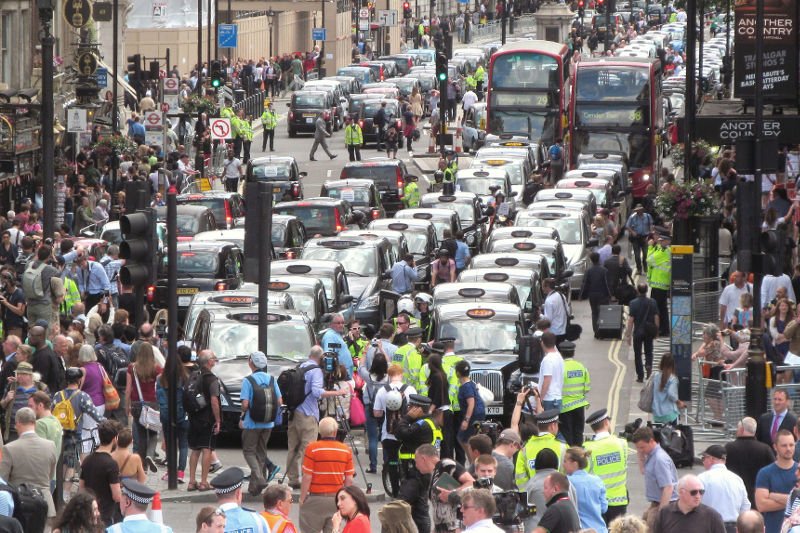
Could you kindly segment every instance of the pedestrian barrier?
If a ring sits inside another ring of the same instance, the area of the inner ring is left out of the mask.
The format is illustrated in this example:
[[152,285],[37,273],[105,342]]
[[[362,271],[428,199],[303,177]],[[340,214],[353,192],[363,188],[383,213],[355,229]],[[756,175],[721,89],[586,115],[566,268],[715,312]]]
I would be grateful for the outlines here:
[[[474,42],[476,39],[495,38],[502,33],[502,19],[495,19],[482,25],[470,25],[470,32],[471,37],[470,42]],[[536,24],[535,18],[535,14],[528,14],[513,18],[513,25],[514,33],[510,34],[510,23],[507,27],[507,38],[521,37],[520,33],[527,32],[535,28]]]
[[234,111],[238,113],[239,109],[244,109],[246,115],[255,118],[260,117],[264,109],[264,100],[268,93],[259,89],[254,91],[251,95],[240,99],[237,98],[237,102],[233,106]]
[[698,360],[695,370],[697,377],[696,381],[695,410],[694,420],[701,427],[695,430],[695,436],[699,433],[711,436],[734,437],[736,432],[738,423],[745,415],[745,390],[746,368],[733,368],[729,370],[722,370],[719,374],[718,379],[712,378],[712,370],[717,363],[704,360]]
[[692,280],[693,325],[696,336],[698,331],[702,331],[702,327],[708,323],[717,323],[719,319],[719,298],[722,290],[720,278],[716,277],[710,278],[703,278]]

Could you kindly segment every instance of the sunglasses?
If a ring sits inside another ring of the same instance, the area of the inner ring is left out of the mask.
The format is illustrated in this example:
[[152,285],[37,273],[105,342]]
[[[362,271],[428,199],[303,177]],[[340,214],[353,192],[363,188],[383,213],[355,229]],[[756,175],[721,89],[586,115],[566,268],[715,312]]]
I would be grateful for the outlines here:
[[219,516],[224,518],[226,516],[224,511],[220,508],[216,508],[203,517],[202,523],[210,524],[214,516]]
[[691,490],[686,491],[692,496],[703,495],[705,494],[705,490],[703,489],[695,489]]

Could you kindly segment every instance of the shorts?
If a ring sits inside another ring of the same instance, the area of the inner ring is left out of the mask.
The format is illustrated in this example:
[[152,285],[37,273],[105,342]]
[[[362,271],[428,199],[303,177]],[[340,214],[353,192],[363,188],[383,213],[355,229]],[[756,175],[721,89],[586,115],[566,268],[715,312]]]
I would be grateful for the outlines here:
[[205,449],[214,450],[216,437],[213,432],[213,422],[201,421],[192,421],[190,418],[190,423],[188,437],[188,445],[191,450],[200,450]]

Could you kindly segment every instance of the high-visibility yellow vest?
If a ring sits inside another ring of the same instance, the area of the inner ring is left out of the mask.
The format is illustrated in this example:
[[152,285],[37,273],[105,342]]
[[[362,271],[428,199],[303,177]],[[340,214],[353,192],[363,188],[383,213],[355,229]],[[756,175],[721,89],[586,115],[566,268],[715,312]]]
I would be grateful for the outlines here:
[[621,506],[629,504],[626,484],[627,480],[627,459],[629,451],[627,441],[613,435],[609,435],[602,438],[584,442],[583,447],[591,453],[587,470],[601,478],[606,486],[606,496],[609,506]]
[[273,111],[265,110],[260,117],[263,128],[267,130],[271,129],[275,129],[277,125],[277,114]]
[[60,306],[60,312],[65,315],[69,314],[73,306],[77,303],[81,301],[81,298],[79,290],[75,281],[68,277],[64,278],[65,297]]
[[398,348],[393,357],[393,362],[398,362],[402,365],[404,373],[404,381],[418,390],[421,388],[420,371],[423,363],[421,355],[413,344],[410,342]]
[[236,117],[236,115],[234,111],[230,106],[226,106],[221,109],[219,114],[221,118],[227,118],[232,119]]
[[248,119],[239,119],[239,129],[238,133],[241,138],[247,141],[252,141],[253,135],[253,131],[251,123]]
[[561,413],[565,413],[576,409],[586,407],[589,403],[586,398],[590,388],[590,377],[588,369],[581,363],[572,358],[564,358],[564,376],[562,392],[562,402]]
[[419,206],[420,202],[420,195],[418,186],[416,182],[412,181],[405,185],[404,190],[404,196],[402,200],[406,208],[415,208]]
[[352,145],[359,146],[363,144],[363,136],[362,131],[359,125],[354,123],[345,127],[345,145],[348,146]]
[[649,285],[653,288],[665,290],[669,290],[671,283],[671,250],[657,245],[653,245],[648,248],[647,260],[647,276]]
[[519,490],[525,490],[526,484],[536,474],[535,461],[538,452],[546,448],[550,449],[559,457],[559,469],[561,467],[566,449],[566,445],[563,442],[556,440],[555,435],[546,433],[538,436],[532,436],[518,454],[515,467],[515,481]]
[[[430,418],[426,417],[417,421],[418,424],[424,421],[424,422],[428,424],[431,429],[433,436],[431,444],[438,450],[441,448],[441,443],[443,440],[443,433]],[[405,450],[401,447],[401,448],[398,454],[399,459],[404,460],[413,460],[415,457],[415,451],[410,452]]]
[[450,167],[446,167],[443,173],[443,182],[446,183],[453,183],[455,180],[455,171]]
[[[448,383],[448,398],[451,408],[455,412],[460,411],[460,407],[458,403],[458,392],[460,385],[459,381],[454,369],[455,362],[464,359],[458,356],[447,356],[451,360],[447,365],[443,359],[442,364]],[[429,388],[426,382],[430,376],[430,368],[426,362],[420,370],[421,389],[417,389],[419,394],[424,395],[428,394]]]

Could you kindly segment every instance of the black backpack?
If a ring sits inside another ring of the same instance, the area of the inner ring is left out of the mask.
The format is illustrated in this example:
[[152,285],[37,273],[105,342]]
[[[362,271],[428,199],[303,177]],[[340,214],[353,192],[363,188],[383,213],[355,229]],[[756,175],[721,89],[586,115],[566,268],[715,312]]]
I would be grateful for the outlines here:
[[22,483],[16,487],[6,484],[0,484],[0,491],[5,491],[10,493],[12,497],[14,505],[14,511],[12,516],[19,522],[22,528],[25,533],[43,533],[47,522],[48,506],[47,501],[40,490],[26,483]]
[[[103,365],[109,377],[118,389],[125,388],[126,379],[124,375],[130,363],[129,357],[120,347],[112,345],[104,345],[96,350],[99,362]],[[121,370],[123,375],[119,375]]]
[[285,370],[278,376],[278,385],[282,395],[284,404],[290,412],[295,409],[304,402],[310,391],[305,393],[305,376],[308,371],[319,368],[315,363],[301,368],[300,365]]
[[[401,393],[403,400],[400,409],[394,411],[387,409],[385,411],[386,429],[388,434],[394,434],[395,431],[400,420],[407,410],[407,398],[405,391],[409,385],[404,384],[397,390]],[[384,387],[387,393],[394,390],[389,384],[385,384]]]
[[183,405],[186,412],[191,415],[200,412],[208,406],[208,401],[203,392],[203,377],[200,370],[195,370],[190,376],[183,390]]
[[249,406],[249,411],[252,421],[258,423],[265,423],[274,422],[277,417],[279,409],[277,394],[275,392],[273,378],[268,375],[269,379],[268,383],[263,386],[258,383],[252,375],[245,377],[251,384],[253,391],[253,396]]

